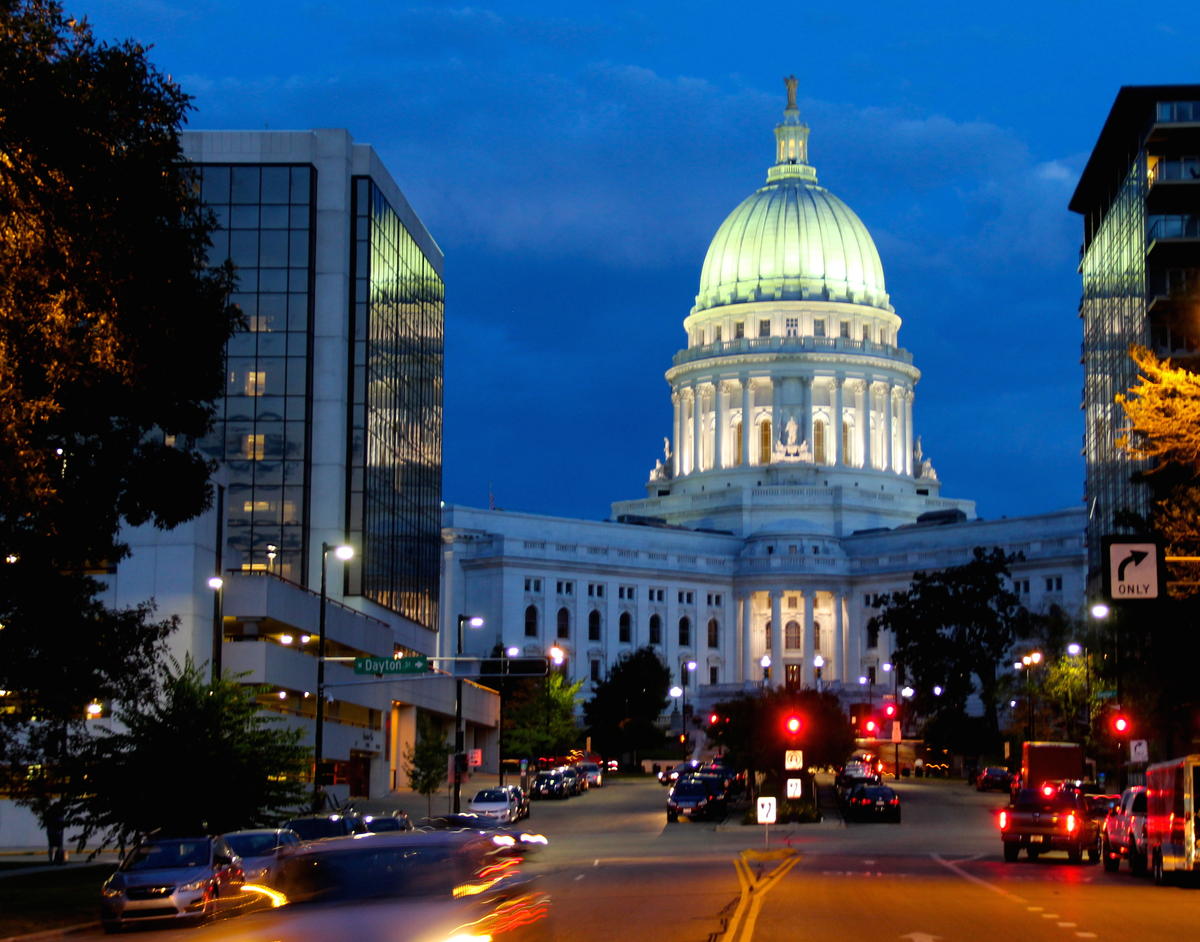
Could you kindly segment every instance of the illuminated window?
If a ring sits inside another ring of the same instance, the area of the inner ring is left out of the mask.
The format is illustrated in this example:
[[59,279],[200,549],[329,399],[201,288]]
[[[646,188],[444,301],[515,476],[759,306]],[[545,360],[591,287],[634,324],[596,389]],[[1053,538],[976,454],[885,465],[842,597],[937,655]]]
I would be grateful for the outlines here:
[[742,465],[743,457],[743,423],[739,420],[736,424],[736,445],[735,464]]
[[771,422],[769,419],[762,422],[759,427],[760,431],[760,436],[759,463],[764,464],[769,464],[771,460],[772,440]]
[[789,649],[799,649],[801,645],[802,630],[800,625],[797,621],[793,620],[786,623],[785,628],[785,647]]
[[847,420],[842,422],[842,443],[843,463],[848,464],[852,463],[853,459],[852,442],[852,427]]
[[248,500],[243,502],[243,511],[248,513],[261,512],[265,512],[271,510],[271,502],[263,500]]
[[248,460],[262,460],[265,455],[265,434],[249,434],[244,436],[243,441],[242,457]]
[[247,372],[245,377],[244,392],[245,396],[261,396],[265,394],[266,379],[266,375],[265,371],[256,371],[252,370]]
[[825,424],[819,421],[814,423],[813,430],[813,443],[814,461],[819,464],[826,464],[826,445]]

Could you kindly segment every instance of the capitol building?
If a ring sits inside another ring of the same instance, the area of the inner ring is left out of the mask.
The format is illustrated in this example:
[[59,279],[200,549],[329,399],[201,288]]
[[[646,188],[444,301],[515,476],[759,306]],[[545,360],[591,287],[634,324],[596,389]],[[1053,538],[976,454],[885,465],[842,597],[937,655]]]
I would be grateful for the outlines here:
[[902,322],[886,290],[883,265],[870,233],[854,211],[821,184],[808,152],[809,128],[801,120],[792,79],[765,183],[732,210],[716,230],[701,267],[698,293],[682,324],[686,340],[665,371],[673,409],[662,452],[644,482],[644,496],[614,501],[609,520],[593,521],[451,505],[444,506],[440,644],[454,645],[460,614],[482,615],[485,627],[465,632],[466,652],[484,656],[500,645],[533,657],[559,645],[571,680],[584,680],[584,697],[623,653],[652,645],[694,704],[763,686],[821,687],[857,699],[890,660],[892,638],[867,628],[878,594],[908,588],[914,573],[964,564],[977,546],[1024,554],[1012,571],[1013,586],[1029,609],[1081,611],[1084,595],[1086,514],[1083,507],[1026,517],[981,521],[971,500],[947,496],[914,423],[914,393],[921,374],[900,338]]

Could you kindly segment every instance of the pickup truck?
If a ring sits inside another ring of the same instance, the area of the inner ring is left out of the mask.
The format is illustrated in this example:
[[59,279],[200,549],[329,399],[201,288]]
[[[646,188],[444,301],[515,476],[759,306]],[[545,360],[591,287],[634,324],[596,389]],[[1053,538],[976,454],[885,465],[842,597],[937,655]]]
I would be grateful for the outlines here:
[[1044,852],[1065,850],[1071,862],[1080,864],[1086,852],[1090,863],[1100,860],[1100,820],[1089,813],[1087,804],[1083,797],[1071,791],[1060,791],[1048,787],[1043,789],[1019,789],[1008,806],[999,811],[998,820],[1005,862],[1015,862],[1023,848],[1034,861]]
[[1102,854],[1105,871],[1116,872],[1122,859],[1128,860],[1133,873],[1140,876],[1146,872],[1148,863],[1146,819],[1147,801],[1145,786],[1133,786],[1124,790],[1119,803],[1105,818],[1102,830]]

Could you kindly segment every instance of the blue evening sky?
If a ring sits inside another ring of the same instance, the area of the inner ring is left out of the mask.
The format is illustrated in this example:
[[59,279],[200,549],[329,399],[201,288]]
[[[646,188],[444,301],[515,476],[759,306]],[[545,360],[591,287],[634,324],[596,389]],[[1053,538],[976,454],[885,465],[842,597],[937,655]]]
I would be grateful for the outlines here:
[[153,46],[152,59],[196,98],[191,128],[212,129],[343,127],[376,149],[447,255],[444,496],[448,502],[487,506],[490,485],[500,508],[602,519],[611,500],[638,497],[672,424],[664,372],[680,347],[708,241],[726,215],[765,180],[788,73],[798,76],[800,113],[811,128],[810,155],[822,182],[858,212],[876,240],[905,346],[923,373],[914,404],[915,427],[950,497],[977,499],[980,516],[998,518],[1079,505],[1083,484],[1078,254],[1081,225],[1065,206],[1120,85],[1199,82],[1200,4],[1173,0],[1143,5],[1095,0],[822,3],[690,2],[408,4],[240,0],[66,0],[67,11],[88,17],[102,39],[132,38]]

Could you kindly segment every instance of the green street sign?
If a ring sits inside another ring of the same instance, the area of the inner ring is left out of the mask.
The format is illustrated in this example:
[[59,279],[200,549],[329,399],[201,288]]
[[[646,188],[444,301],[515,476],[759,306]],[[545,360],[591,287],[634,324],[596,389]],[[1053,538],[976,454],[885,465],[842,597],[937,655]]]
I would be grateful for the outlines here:
[[421,674],[429,672],[429,659],[425,656],[410,656],[400,658],[374,657],[355,658],[354,665],[355,674],[367,675],[390,674]]

